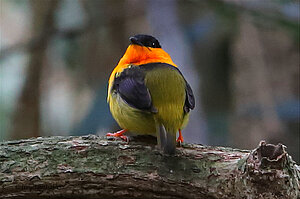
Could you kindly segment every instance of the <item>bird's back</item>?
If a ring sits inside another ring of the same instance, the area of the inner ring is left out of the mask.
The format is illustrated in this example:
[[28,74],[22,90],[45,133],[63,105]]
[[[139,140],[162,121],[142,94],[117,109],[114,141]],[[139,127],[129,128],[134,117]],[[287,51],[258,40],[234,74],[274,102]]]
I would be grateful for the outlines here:
[[185,81],[183,77],[180,73],[177,68],[167,64],[156,63],[152,63],[147,66],[140,66],[145,68],[147,71],[145,77],[145,84],[149,90],[152,100],[152,105],[157,109],[157,113],[153,116],[166,127],[164,128],[176,131],[182,127],[184,116],[184,107],[186,95],[185,90],[186,85]]

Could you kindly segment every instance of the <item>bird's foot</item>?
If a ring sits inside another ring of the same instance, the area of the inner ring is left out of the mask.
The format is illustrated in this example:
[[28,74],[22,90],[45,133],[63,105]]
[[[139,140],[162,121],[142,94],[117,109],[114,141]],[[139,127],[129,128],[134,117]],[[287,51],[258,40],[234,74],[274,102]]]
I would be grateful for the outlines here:
[[176,141],[179,145],[182,145],[180,144],[184,142],[184,141],[181,131],[181,129],[179,129],[179,135]]
[[107,133],[106,136],[113,137],[118,137],[127,142],[128,142],[128,137],[124,135],[123,134],[129,130],[126,129],[122,129],[124,130],[121,130],[115,133]]

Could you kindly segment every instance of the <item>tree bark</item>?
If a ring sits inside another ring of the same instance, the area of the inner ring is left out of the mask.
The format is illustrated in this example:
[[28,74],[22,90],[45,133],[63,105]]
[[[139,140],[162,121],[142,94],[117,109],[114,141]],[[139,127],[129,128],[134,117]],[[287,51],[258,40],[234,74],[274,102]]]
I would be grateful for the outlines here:
[[160,153],[156,148],[153,138],[134,139],[128,143],[118,140],[110,140],[104,137],[99,137],[92,135],[78,137],[60,137],[34,138],[30,139],[4,142],[0,143],[0,198],[123,198],[197,198],[201,199],[232,198],[244,199],[253,198],[267,198],[294,199],[299,197],[300,168],[286,152],[286,147],[280,144],[276,145],[267,144],[263,141],[252,151],[220,147],[215,147],[189,144],[185,144],[178,148],[175,156],[167,156]]

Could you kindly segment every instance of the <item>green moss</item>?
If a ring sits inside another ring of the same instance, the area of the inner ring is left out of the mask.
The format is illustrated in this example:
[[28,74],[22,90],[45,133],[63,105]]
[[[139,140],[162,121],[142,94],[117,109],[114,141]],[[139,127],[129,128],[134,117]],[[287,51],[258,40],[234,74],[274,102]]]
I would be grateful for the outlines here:
[[[183,183],[187,182],[192,186],[198,186],[213,190],[221,190],[225,194],[231,194],[232,187],[241,185],[239,191],[247,193],[248,189],[252,190],[249,184],[249,179],[244,177],[244,173],[248,151],[219,147],[211,147],[196,145],[184,145],[184,147],[178,148],[178,154],[174,156],[169,156],[161,154],[153,145],[145,146],[147,144],[133,143],[128,144],[120,141],[111,141],[94,136],[86,136],[82,137],[61,137],[41,138],[0,143],[0,182],[12,183],[17,175],[23,175],[32,178],[37,177],[41,179],[48,179],[44,176],[53,176],[63,173],[73,173],[86,174],[91,173],[103,176],[109,176],[113,178],[119,175],[131,175],[135,178],[149,179],[149,176],[160,178],[169,182]],[[292,185],[299,183],[299,172],[292,169],[294,163],[288,156],[288,161],[290,165],[286,165],[291,171],[285,169],[283,172],[295,177],[288,182]],[[250,180],[255,179],[255,176],[250,176]]]

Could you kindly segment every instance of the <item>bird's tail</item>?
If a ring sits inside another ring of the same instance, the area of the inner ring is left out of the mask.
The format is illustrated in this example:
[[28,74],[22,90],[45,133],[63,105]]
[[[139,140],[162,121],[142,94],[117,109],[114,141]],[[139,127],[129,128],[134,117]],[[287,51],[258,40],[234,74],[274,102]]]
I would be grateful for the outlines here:
[[167,130],[166,129],[164,125],[160,123],[159,122],[156,126],[157,130],[157,141],[158,145],[162,151],[166,154],[167,154],[171,155],[175,153],[176,145],[176,130],[175,132],[171,132]]

